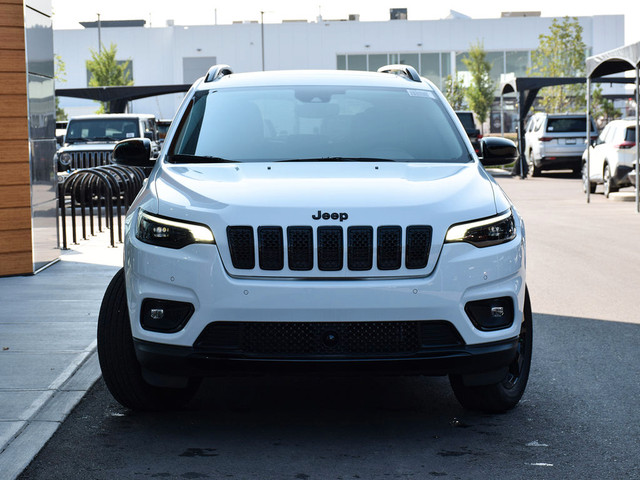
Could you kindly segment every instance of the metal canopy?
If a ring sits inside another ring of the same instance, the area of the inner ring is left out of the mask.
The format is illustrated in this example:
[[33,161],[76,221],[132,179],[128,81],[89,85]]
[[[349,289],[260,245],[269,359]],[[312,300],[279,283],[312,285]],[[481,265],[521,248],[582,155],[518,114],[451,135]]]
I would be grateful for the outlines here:
[[[635,140],[636,156],[635,168],[636,176],[636,184],[635,188],[636,200],[636,211],[640,213],[640,191],[639,187],[640,181],[639,175],[640,171],[640,95],[640,42],[595,55],[587,58],[586,62],[587,98],[587,110],[590,114],[591,88],[591,82],[600,80],[597,76],[607,75],[624,72],[631,70],[635,70],[635,78],[627,78],[631,83],[635,83],[636,121],[636,136]],[[590,198],[589,177],[590,159],[590,148],[587,148],[587,178],[585,182],[585,189],[587,196],[587,201],[589,204]],[[590,123],[587,121],[587,138],[589,138],[590,132]]]
[[109,113],[124,113],[126,106],[129,101],[147,97],[174,93],[187,92],[192,84],[179,84],[177,85],[134,86],[113,86],[78,88],[71,88],[55,89],[56,96],[60,96],[89,99],[104,102],[109,102]]
[[[516,77],[506,82],[503,82],[500,87],[500,93],[501,99],[505,94],[514,93],[518,94],[518,146],[520,158],[520,173],[522,178],[526,178],[524,164],[524,124],[526,117],[534,102],[541,88],[552,86],[572,84],[579,84],[587,82],[587,78],[581,77]],[[633,83],[633,79],[618,77],[612,78],[594,78],[593,81],[600,83]]]

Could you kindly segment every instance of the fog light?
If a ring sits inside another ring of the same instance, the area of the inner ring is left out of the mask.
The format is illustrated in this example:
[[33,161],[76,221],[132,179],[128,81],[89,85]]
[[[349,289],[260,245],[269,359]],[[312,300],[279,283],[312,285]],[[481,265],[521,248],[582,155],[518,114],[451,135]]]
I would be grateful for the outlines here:
[[194,308],[192,304],[183,302],[155,299],[145,299],[142,304],[141,315],[140,321],[143,328],[147,330],[165,333],[173,333],[183,329],[189,319],[194,312]]
[[512,325],[514,317],[514,305],[511,297],[501,297],[469,302],[465,305],[465,311],[476,328],[485,331],[495,330],[507,328]]

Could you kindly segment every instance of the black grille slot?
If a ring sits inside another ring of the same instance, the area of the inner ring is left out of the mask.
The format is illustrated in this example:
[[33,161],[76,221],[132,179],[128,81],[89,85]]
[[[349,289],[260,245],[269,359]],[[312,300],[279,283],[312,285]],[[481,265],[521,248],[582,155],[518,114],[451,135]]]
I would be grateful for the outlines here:
[[402,230],[400,226],[382,226],[377,229],[378,240],[377,241],[377,266],[379,270],[393,270],[401,268],[402,254]]
[[226,228],[231,257],[234,268],[241,269],[253,269],[255,265],[254,236],[252,227],[248,226],[230,226]]
[[307,356],[358,355],[411,355],[425,349],[460,345],[464,344],[455,328],[448,322],[409,321],[381,322],[325,322],[321,323],[291,322],[216,322],[208,325],[194,344],[196,348],[223,353],[233,352],[237,354],[259,356],[288,356],[303,355]]
[[282,270],[284,262],[283,258],[283,232],[281,227],[277,226],[264,226],[258,228],[259,267],[263,270]]
[[430,226],[408,226],[406,234],[406,267],[409,269],[416,269],[425,268],[428,262],[429,252],[431,241],[431,236],[432,230]]
[[359,271],[370,270],[372,267],[373,253],[373,231],[372,227],[366,226],[357,226],[347,228],[348,244],[348,266],[349,270]]
[[290,270],[301,271],[311,270],[313,267],[313,228],[304,226],[287,227],[288,266]]
[[327,227],[318,227],[317,231],[318,243],[318,268],[323,271],[337,271],[343,269],[343,232],[342,227],[325,226]]

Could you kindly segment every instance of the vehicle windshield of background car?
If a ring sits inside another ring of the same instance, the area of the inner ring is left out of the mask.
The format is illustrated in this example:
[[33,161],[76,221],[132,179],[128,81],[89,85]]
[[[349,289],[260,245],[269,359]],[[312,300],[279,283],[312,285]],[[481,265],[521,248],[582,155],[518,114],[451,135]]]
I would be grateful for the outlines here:
[[65,139],[66,143],[118,141],[128,138],[135,138],[140,137],[140,134],[137,119],[117,119],[99,118],[97,119],[85,119],[71,120],[68,126]]
[[300,87],[232,88],[199,92],[194,97],[179,127],[169,152],[168,161],[177,163],[229,161],[242,162],[326,160],[331,161],[377,161],[382,160],[408,162],[471,162],[472,157],[451,118],[434,92],[425,89],[304,86]]

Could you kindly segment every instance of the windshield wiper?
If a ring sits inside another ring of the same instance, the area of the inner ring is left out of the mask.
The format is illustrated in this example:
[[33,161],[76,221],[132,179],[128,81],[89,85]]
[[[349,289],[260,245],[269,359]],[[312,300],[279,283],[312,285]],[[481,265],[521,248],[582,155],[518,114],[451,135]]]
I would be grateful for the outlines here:
[[279,162],[320,162],[324,161],[331,162],[394,162],[395,160],[385,158],[367,157],[341,157],[335,156],[333,157],[304,158],[295,159],[279,160]]
[[184,154],[172,154],[174,155],[169,155],[167,161],[171,163],[239,163],[235,160],[230,160],[219,157],[209,156],[196,155]]
[[66,138],[65,141],[70,144],[82,142],[87,142],[90,140],[84,137],[73,137],[71,138]]
[[90,140],[97,141],[119,141],[119,139],[111,136],[106,136],[102,137],[95,137]]

